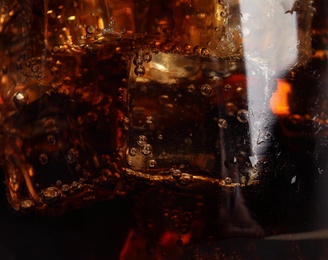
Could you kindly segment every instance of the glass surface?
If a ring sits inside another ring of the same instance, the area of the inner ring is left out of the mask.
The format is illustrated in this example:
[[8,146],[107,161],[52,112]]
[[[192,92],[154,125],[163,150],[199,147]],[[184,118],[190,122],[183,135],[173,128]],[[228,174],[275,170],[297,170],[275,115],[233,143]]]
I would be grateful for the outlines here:
[[135,224],[123,229],[127,237],[118,246],[121,259],[229,258],[234,256],[217,247],[215,242],[242,237],[263,238],[270,240],[327,238],[327,162],[327,49],[328,45],[327,22],[328,4],[323,0],[191,0],[149,1],[115,0],[51,1],[32,0],[16,1],[0,0],[0,153],[7,200],[15,213],[31,215],[65,215],[86,210],[97,212],[94,205],[109,205],[111,211],[119,210],[117,202],[124,203]]

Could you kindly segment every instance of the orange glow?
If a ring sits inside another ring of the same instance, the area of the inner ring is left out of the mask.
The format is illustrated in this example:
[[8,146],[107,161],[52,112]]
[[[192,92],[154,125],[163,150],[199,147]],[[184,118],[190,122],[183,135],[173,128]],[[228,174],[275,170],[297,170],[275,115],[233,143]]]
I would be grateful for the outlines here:
[[273,94],[270,100],[270,106],[273,113],[280,116],[282,115],[286,115],[290,114],[289,106],[288,101],[288,97],[291,92],[291,86],[286,80],[280,79],[277,82],[277,88],[275,92]]

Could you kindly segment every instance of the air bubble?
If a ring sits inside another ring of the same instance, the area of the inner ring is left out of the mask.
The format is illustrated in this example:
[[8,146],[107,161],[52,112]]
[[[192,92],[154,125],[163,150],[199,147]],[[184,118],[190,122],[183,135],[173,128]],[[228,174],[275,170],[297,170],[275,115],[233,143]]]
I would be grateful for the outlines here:
[[232,179],[230,177],[226,177],[224,180],[225,184],[229,185],[232,184]]
[[61,188],[61,191],[64,193],[68,193],[70,189],[70,186],[67,184],[63,184]]
[[132,148],[129,149],[129,153],[131,156],[135,156],[137,153],[137,149],[132,147]]
[[237,117],[238,121],[240,121],[242,123],[247,123],[249,119],[249,115],[247,110],[243,109],[239,110],[237,113]]
[[144,146],[147,142],[147,137],[144,135],[139,135],[138,137],[137,144],[140,146]]
[[143,56],[143,58],[144,62],[149,63],[152,59],[152,55],[148,52],[146,52]]
[[234,116],[236,111],[237,111],[237,108],[235,104],[231,102],[228,102],[225,107],[226,112],[228,116]]
[[27,200],[29,199],[21,201],[20,206],[20,210],[25,211],[29,210],[34,207],[34,202],[31,200]]
[[47,164],[48,160],[48,158],[46,154],[43,153],[39,155],[39,162],[43,165]]
[[143,76],[145,73],[145,68],[142,66],[136,66],[135,70],[134,71],[137,76]]
[[36,72],[39,70],[39,66],[36,64],[35,64],[31,66],[31,71],[35,73]]
[[98,44],[90,44],[92,45],[88,45],[86,46],[86,50],[89,54],[93,55],[96,55],[100,50],[101,46]]
[[191,84],[187,86],[188,93],[189,91],[191,93],[195,91],[195,85],[193,84]]
[[61,192],[58,188],[54,187],[49,187],[45,189],[44,189],[41,194],[42,201],[47,204],[49,204],[53,203],[57,201],[61,198]]
[[195,46],[193,50],[193,53],[196,55],[201,55],[202,48],[199,46]]
[[137,66],[141,66],[142,65],[144,61],[142,57],[140,56],[138,56],[133,59],[133,64]]
[[246,38],[246,37],[250,36],[251,32],[249,28],[245,27],[243,27],[242,30],[242,37]]
[[181,185],[187,185],[191,182],[192,178],[192,176],[190,174],[186,173],[182,173],[180,178],[178,180]]
[[151,116],[147,116],[146,119],[146,123],[148,124],[152,124],[153,122],[153,117]]
[[181,171],[177,169],[172,168],[171,167],[170,172],[173,178],[178,179],[182,176],[182,172]]
[[211,55],[210,54],[210,50],[206,48],[203,48],[201,51],[202,58],[203,57],[210,57]]
[[208,84],[205,84],[201,86],[201,93],[205,96],[210,96],[210,95],[212,91],[212,87]]
[[153,159],[152,159],[148,161],[148,167],[153,168],[157,166],[157,162]]
[[80,171],[82,169],[82,165],[80,164],[76,164],[75,169],[76,172]]
[[66,157],[68,163],[70,164],[74,163],[78,161],[79,153],[76,149],[72,148],[68,150]]
[[108,26],[114,26],[115,22],[115,21],[112,16],[109,20],[108,24],[110,25]]
[[47,141],[48,145],[52,146],[56,144],[56,139],[53,135],[49,135],[48,137],[47,135]]
[[227,129],[228,125],[228,124],[226,120],[221,118],[222,119],[218,119],[218,125],[220,128]]
[[[109,169],[105,168],[101,170],[99,174],[100,174],[100,181],[104,183],[104,182],[108,182],[113,176],[113,174]],[[80,184],[83,183],[83,181],[82,183],[80,178]]]
[[224,90],[228,92],[232,89],[232,86],[229,84],[227,84],[224,86]]
[[153,147],[149,144],[144,144],[146,145],[142,146],[141,150],[144,155],[150,155],[152,152],[153,151]]
[[89,25],[88,27],[87,25],[86,32],[89,34],[93,34],[95,31],[95,27],[91,25]]
[[28,96],[26,92],[17,92],[14,96],[14,102],[17,108],[20,109],[24,108],[28,103]]

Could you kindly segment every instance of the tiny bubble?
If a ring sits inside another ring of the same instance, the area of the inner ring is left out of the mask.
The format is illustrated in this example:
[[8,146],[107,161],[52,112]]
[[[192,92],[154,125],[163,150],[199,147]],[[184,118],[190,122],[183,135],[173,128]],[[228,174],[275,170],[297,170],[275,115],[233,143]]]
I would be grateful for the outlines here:
[[144,155],[148,155],[152,153],[153,149],[153,147],[149,144],[145,144],[144,147],[143,145],[141,150]]
[[143,76],[145,73],[145,68],[144,67],[139,65],[138,67],[137,65],[134,71],[137,76]]
[[178,180],[181,185],[187,185],[191,182],[192,178],[192,176],[187,173],[182,173],[180,178]]
[[66,157],[68,163],[71,164],[77,162],[79,156],[79,152],[76,149],[72,148],[68,150]]
[[232,88],[230,84],[226,84],[224,87],[225,91],[227,91],[227,92],[231,90],[231,88]]
[[43,153],[39,155],[39,162],[43,165],[47,164],[48,160],[48,158],[46,154]]
[[227,129],[228,125],[227,121],[224,119],[218,119],[218,126],[221,128]]
[[182,173],[181,171],[177,169],[171,168],[170,171],[173,178],[178,179],[181,177]]
[[232,183],[232,179],[230,177],[226,177],[224,180],[225,184],[230,185]]
[[194,84],[190,84],[190,86],[189,84],[187,88],[188,92],[190,92],[191,93],[195,91],[195,85]]
[[61,192],[58,188],[54,187],[49,187],[45,189],[44,189],[41,194],[41,197],[44,203],[49,204],[53,203],[59,200],[61,196]]
[[95,27],[91,25],[89,25],[88,27],[87,25],[86,32],[89,34],[93,34],[95,31]]
[[146,119],[146,123],[148,124],[152,124],[153,122],[153,117],[151,116],[147,116]]
[[26,92],[17,92],[14,96],[14,102],[17,108],[20,109],[24,108],[28,103],[28,96]]
[[47,141],[50,146],[51,146],[55,145],[56,141],[56,139],[53,135],[49,135],[48,137],[47,135]]
[[129,149],[129,153],[131,156],[135,156],[137,153],[137,149],[132,147],[132,148]]
[[206,84],[205,84],[204,85],[203,84],[201,88],[201,92],[204,96],[208,96],[210,95],[212,91],[212,87],[210,85]]
[[157,162],[153,159],[152,159],[148,161],[148,167],[153,168],[157,166]]
[[242,109],[238,111],[237,114],[237,119],[242,123],[247,123],[249,118],[249,115],[247,110],[243,109]]
[[147,137],[143,135],[139,135],[141,136],[138,136],[137,144],[140,146],[144,146],[147,142]]

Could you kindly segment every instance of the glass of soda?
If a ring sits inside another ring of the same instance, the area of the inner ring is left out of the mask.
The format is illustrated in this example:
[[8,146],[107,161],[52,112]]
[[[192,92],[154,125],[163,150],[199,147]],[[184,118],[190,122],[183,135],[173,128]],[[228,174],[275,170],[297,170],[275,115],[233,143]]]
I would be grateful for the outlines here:
[[[191,252],[191,259],[224,259],[229,256],[209,242],[244,237],[285,239],[287,235],[294,238],[318,235],[328,225],[327,194],[328,96],[328,34],[327,3],[322,0],[97,0],[0,0],[0,155],[8,201],[13,210],[23,214],[55,216],[105,201],[128,197],[134,202],[132,212],[136,222],[122,246],[120,259],[184,259]],[[205,254],[198,246],[205,244],[208,250]]]

